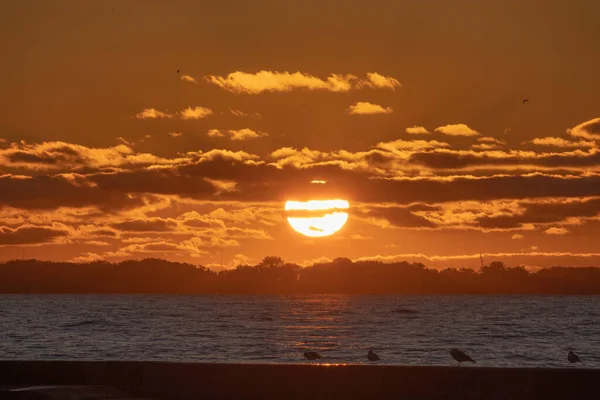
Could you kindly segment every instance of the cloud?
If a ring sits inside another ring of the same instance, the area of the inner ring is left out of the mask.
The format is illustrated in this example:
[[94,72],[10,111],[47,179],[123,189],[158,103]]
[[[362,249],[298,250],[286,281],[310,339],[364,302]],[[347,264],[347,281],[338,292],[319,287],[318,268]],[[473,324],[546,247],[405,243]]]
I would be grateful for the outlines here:
[[497,139],[493,137],[488,137],[490,136],[486,137],[481,137],[477,138],[477,142],[489,143],[492,144],[501,145],[505,145],[506,143],[505,141]]
[[500,146],[496,144],[490,143],[480,143],[476,144],[473,144],[470,149],[484,151],[495,150],[499,148],[500,148]]
[[144,219],[138,219],[132,220],[111,224],[111,227],[118,230],[129,232],[163,232],[170,231],[174,230],[177,226],[176,222],[172,220],[159,218],[148,218]]
[[567,198],[537,199],[524,200],[511,204],[500,204],[497,208],[503,208],[512,212],[497,213],[490,215],[483,215],[475,220],[474,223],[485,228],[501,228],[505,229],[518,228],[522,228],[526,224],[544,225],[560,223],[564,224],[572,222],[580,222],[584,220],[597,217],[600,212],[600,198]]
[[531,141],[525,143],[530,143],[536,145],[552,147],[567,148],[595,148],[597,144],[593,141],[589,141],[581,140],[577,142],[566,140],[562,138],[554,137],[545,137],[543,138],[536,138]]
[[223,137],[226,135],[223,133],[218,129],[210,129],[207,133],[208,136],[211,137]]
[[517,259],[512,262],[524,263],[527,259],[530,264],[532,258],[540,262],[548,260],[555,266],[561,262],[567,264],[575,259],[586,258],[586,259],[599,258],[600,253],[588,252],[543,252],[537,251],[537,246],[532,246],[532,251],[528,252],[498,252],[465,254],[441,255],[437,255],[418,253],[411,253],[387,255],[379,255],[360,257],[354,261],[370,261],[393,262],[412,260],[415,262],[429,262],[434,266],[443,261],[443,266],[447,266],[447,263],[453,261],[462,263],[470,260],[473,261],[473,265],[477,265],[481,256],[485,259],[490,260]]
[[87,253],[83,253],[79,256],[75,257],[71,260],[72,262],[81,263],[89,263],[97,261],[105,261],[104,257],[98,254],[89,252],[85,252]]
[[600,139],[600,118],[594,118],[578,125],[566,131],[572,136],[587,139],[595,140]]
[[353,75],[332,74],[324,79],[300,72],[283,72],[262,70],[256,73],[248,73],[237,71],[229,74],[225,77],[213,75],[206,77],[207,81],[231,92],[238,93],[258,94],[264,92],[284,92],[296,89],[317,90],[336,92],[345,92],[364,87],[393,89],[401,85],[395,78],[383,76],[377,73],[368,73],[366,78],[359,78]]
[[435,129],[435,131],[446,135],[453,136],[476,136],[480,133],[472,129],[466,125],[461,123],[462,124],[452,124],[439,127]]
[[520,234],[513,234],[511,238],[514,240],[520,240],[524,239],[524,235]]
[[0,145],[4,144],[8,141],[6,139],[0,138]]
[[471,149],[475,150],[484,151],[495,150],[500,148],[507,143],[506,142],[492,137],[480,137],[476,139],[478,143],[471,145]]
[[249,117],[260,118],[262,114],[258,113],[247,113],[240,110],[234,109],[229,109],[230,113],[235,116],[238,117]]
[[562,168],[580,170],[600,165],[600,151],[596,149],[591,149],[587,151],[577,150],[569,152],[550,152],[540,153],[532,151],[515,150],[505,151],[484,151],[478,152],[471,150],[453,150],[440,148],[432,152],[414,153],[410,155],[410,161],[434,169],[480,169],[484,168],[505,170],[508,174],[519,168],[526,170],[555,169]]
[[181,137],[182,135],[182,133],[180,132],[169,132],[168,135],[172,137]]
[[163,112],[153,108],[147,108],[142,111],[134,116],[138,119],[151,119],[172,118],[173,116],[174,115],[164,112]]
[[84,242],[85,245],[102,246],[107,246],[111,245],[109,243],[104,241],[91,240],[89,241]]
[[145,153],[136,153],[131,146],[123,144],[106,148],[93,148],[65,142],[48,142],[29,144],[23,142],[0,150],[0,164],[7,168],[23,168],[35,170],[67,170],[71,172],[78,167],[100,168],[133,166],[138,165],[165,164],[172,164],[182,162],[182,158],[168,159]]
[[195,107],[189,107],[181,111],[181,119],[188,120],[192,119],[196,120],[197,119],[202,119],[214,113],[211,109],[199,106]]
[[233,130],[229,130],[228,133],[231,134],[231,140],[235,140],[240,141],[269,136],[264,132],[251,130],[253,129],[243,128],[245,129]]
[[391,107],[385,108],[379,105],[366,102],[357,102],[356,104],[352,105],[348,108],[348,113],[355,115],[362,115],[383,114],[392,113],[393,111]]
[[59,228],[51,226],[36,226],[28,224],[25,224],[13,229],[5,226],[0,226],[0,246],[15,245],[31,245],[49,243],[53,242],[58,238],[68,236],[68,231],[63,228]]
[[425,128],[421,126],[412,126],[414,127],[410,127],[406,128],[405,132],[408,134],[430,134],[430,132]]
[[222,137],[226,136],[226,134],[230,135],[230,140],[241,141],[248,140],[262,137],[266,137],[269,135],[265,132],[257,131],[247,128],[237,130],[229,129],[231,130],[226,130],[212,129],[208,131],[207,135],[211,137]]
[[418,151],[425,150],[450,147],[451,146],[447,143],[433,140],[429,141],[421,140],[414,140],[408,141],[400,139],[390,142],[382,142],[377,144],[376,147],[378,148],[387,150],[391,152],[414,151]]
[[133,147],[134,143],[125,139],[122,137],[118,137],[117,140],[118,141],[125,145],[129,147]]
[[188,75],[181,75],[180,78],[181,80],[192,83],[196,84],[198,83],[196,79],[196,78],[193,77]]
[[560,228],[556,227],[552,227],[544,231],[547,235],[565,235],[569,233],[570,233],[568,229],[561,227]]
[[401,86],[400,82],[396,79],[392,77],[387,77],[377,73],[367,73],[367,82],[364,82],[366,86],[377,88],[386,88],[394,90],[397,87]]

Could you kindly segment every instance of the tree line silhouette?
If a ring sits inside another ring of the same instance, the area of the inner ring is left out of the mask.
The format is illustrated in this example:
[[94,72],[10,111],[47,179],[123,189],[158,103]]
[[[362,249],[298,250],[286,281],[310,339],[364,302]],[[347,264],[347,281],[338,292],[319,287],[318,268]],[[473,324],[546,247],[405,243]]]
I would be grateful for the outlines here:
[[85,263],[55,262],[35,260],[16,260],[0,263],[0,293],[92,293],[219,294],[283,294],[306,293],[383,294],[600,294],[600,267],[553,267],[530,272],[523,267],[507,267],[504,263],[496,261],[484,266],[478,271],[468,268],[431,269],[420,263],[399,262],[385,263],[374,261],[352,261],[346,258],[338,258],[328,263],[317,263],[308,267],[286,262],[281,257],[269,256],[256,265],[240,265],[233,269],[216,272],[201,266],[152,258],[111,263],[103,261]]

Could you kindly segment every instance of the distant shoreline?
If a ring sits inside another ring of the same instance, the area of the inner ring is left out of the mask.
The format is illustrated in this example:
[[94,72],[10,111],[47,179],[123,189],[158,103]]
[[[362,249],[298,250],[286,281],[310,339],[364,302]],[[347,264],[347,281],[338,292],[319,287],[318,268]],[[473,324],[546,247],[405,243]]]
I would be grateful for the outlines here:
[[498,261],[483,266],[477,271],[469,268],[436,270],[419,263],[400,262],[388,263],[373,261],[352,261],[346,258],[338,258],[328,263],[319,263],[306,267],[286,262],[278,257],[266,257],[257,265],[241,265],[233,269],[216,272],[202,266],[157,259],[130,260],[117,263],[99,261],[90,263],[52,262],[36,260],[16,260],[0,263],[0,294],[199,294],[220,295],[233,294],[280,295],[303,294],[328,294],[435,295],[600,295],[600,267],[553,267],[532,272],[521,266],[509,267]]

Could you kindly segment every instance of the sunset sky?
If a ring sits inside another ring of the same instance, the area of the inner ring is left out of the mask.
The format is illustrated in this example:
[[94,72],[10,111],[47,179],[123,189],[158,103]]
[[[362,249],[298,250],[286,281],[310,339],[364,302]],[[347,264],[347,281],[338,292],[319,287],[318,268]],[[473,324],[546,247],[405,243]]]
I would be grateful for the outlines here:
[[[531,0],[241,1],[44,1],[23,0],[3,3],[0,76],[0,260],[20,258],[84,261],[156,257],[226,268],[274,255],[302,264],[336,258],[420,261],[431,267],[479,267],[481,252],[485,260],[532,267],[600,265],[600,30],[598,1]],[[308,238],[294,231],[286,221],[286,200],[343,199],[350,203],[348,223],[337,233],[328,237]]]

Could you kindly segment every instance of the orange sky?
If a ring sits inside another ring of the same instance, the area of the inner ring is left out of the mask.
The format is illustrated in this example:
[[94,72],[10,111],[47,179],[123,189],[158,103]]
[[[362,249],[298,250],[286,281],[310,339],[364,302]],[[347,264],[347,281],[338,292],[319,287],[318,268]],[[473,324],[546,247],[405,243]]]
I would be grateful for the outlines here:
[[[600,54],[598,50],[600,4],[596,1],[522,0],[339,1],[173,2],[143,0],[90,2],[26,0],[4,4],[0,20],[3,27],[0,104],[0,260],[27,257],[57,260],[84,260],[159,257],[196,263],[234,265],[274,254],[298,263],[337,256],[422,261],[431,266],[479,266],[479,252],[487,259],[501,259],[511,265],[599,265],[600,201]],[[350,220],[338,234],[327,238],[306,238],[291,230],[282,211],[286,199],[335,195],[351,201]],[[315,179],[329,181],[320,194],[308,183]]]

